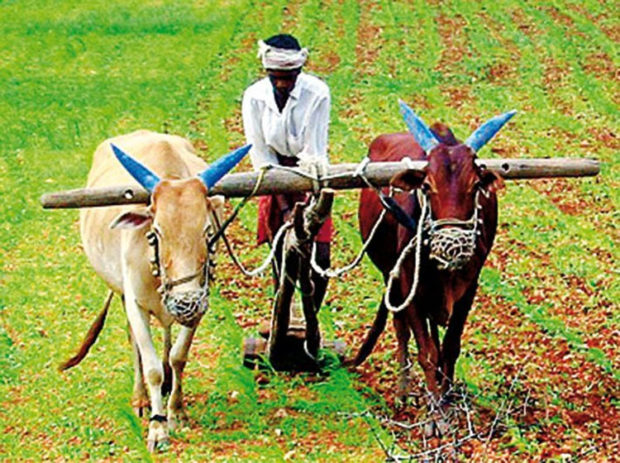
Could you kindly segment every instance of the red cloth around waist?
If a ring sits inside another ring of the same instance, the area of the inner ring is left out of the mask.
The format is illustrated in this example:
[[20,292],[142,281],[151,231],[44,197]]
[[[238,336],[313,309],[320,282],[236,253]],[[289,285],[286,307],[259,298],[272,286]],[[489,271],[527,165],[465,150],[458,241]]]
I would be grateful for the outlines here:
[[[259,200],[257,235],[257,244],[261,244],[267,242],[272,242],[275,235],[284,222],[283,214],[275,197],[273,196],[262,196]],[[333,222],[330,214],[315,237],[315,241],[321,243],[330,243],[333,233]],[[291,209],[296,202],[305,202],[309,200],[310,194],[302,193],[293,193],[286,196]],[[297,166],[298,159],[295,157],[287,157],[278,155],[278,160],[281,165],[289,167]]]
[[[283,214],[280,209],[277,202],[273,196],[263,196],[259,198],[258,216],[257,239],[257,244],[262,244],[266,242],[272,242],[275,235],[284,222]],[[321,243],[330,243],[333,232],[333,222],[331,216],[329,216],[319,230],[315,237],[315,241]],[[300,200],[305,201],[304,194]]]

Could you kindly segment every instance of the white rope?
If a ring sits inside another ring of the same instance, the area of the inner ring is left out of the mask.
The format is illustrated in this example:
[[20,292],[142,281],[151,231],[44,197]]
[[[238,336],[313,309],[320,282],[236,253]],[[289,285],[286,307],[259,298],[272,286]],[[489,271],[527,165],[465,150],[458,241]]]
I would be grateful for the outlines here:
[[[417,232],[400,254],[393,268],[390,272],[384,296],[384,301],[387,308],[394,313],[398,313],[408,306],[412,301],[415,295],[419,281],[420,266],[421,260],[422,234],[428,211],[428,203],[426,197],[422,195],[423,200],[422,205],[422,209],[417,228]],[[414,246],[416,247],[414,274],[414,280],[408,295],[401,305],[395,306],[391,303],[389,297],[392,287],[394,279],[398,279],[403,262]]]
[[[310,261],[313,271],[323,278],[336,278],[348,272],[357,266],[361,261],[368,247],[380,225],[387,211],[384,207],[381,213],[377,219],[371,231],[358,254],[351,263],[340,268],[331,268],[324,269],[320,267],[316,261],[316,242],[313,242],[311,257]],[[352,177],[360,177],[369,187],[373,188],[373,185],[368,181],[364,175],[366,168],[370,162],[370,157],[365,157],[358,165]],[[337,174],[323,177],[323,180],[337,178],[346,174]]]
[[[312,269],[323,278],[332,278],[339,277],[356,267],[361,261],[370,243],[373,239],[386,213],[384,208],[373,226],[369,235],[358,254],[351,263],[340,268],[333,269],[333,268],[324,269],[320,267],[316,261],[316,242],[313,242],[311,257],[310,261]],[[293,225],[289,222],[284,224],[278,231],[273,241],[271,251],[261,266],[253,271],[249,271],[240,263],[238,259],[233,253],[231,247],[228,247],[229,254],[236,265],[246,276],[253,277],[257,276],[264,272],[271,261],[274,257],[277,244],[282,237],[284,231]],[[314,175],[306,171],[279,165],[269,165],[270,169],[286,171],[311,180],[314,186],[318,183],[337,178],[350,176],[348,173],[320,176],[318,170],[314,170]],[[359,164],[352,177],[361,177],[364,182],[371,187],[373,187],[364,176],[365,169],[371,160],[366,156]]]
[[257,268],[253,270],[247,270],[243,264],[239,260],[230,247],[228,249],[230,257],[245,276],[252,277],[260,276],[265,271],[275,255],[276,249],[286,230],[292,227],[292,222],[285,222],[280,228],[274,237],[270,251],[263,263]]
[[339,277],[359,265],[365,253],[386,213],[386,209],[383,209],[361,249],[359,253],[351,263],[340,268],[332,268],[324,269],[320,267],[316,261],[316,242],[313,243],[311,258],[310,262],[313,270],[314,271],[323,278],[334,278]]

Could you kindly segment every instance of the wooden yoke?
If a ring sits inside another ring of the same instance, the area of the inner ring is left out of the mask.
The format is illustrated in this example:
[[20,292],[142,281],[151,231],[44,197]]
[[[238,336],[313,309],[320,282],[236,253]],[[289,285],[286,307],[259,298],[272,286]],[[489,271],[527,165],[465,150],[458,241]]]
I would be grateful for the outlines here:
[[[577,177],[598,175],[600,168],[599,162],[595,160],[574,158],[554,158],[550,159],[477,159],[477,164],[494,171],[507,180],[559,177]],[[262,182],[257,188],[259,172],[246,172],[227,175],[209,190],[209,195],[222,195],[226,197],[245,197],[251,194],[256,196],[306,191],[313,191],[313,182],[310,178],[300,175],[293,169],[283,170],[273,169],[266,172]],[[48,193],[40,197],[43,208],[66,208],[99,207],[124,204],[147,203],[149,195],[145,190],[137,185],[121,185],[107,188],[88,188]],[[405,169],[424,169],[427,161],[411,161],[406,164],[399,162],[373,162],[367,165],[363,171],[366,178],[374,185],[380,187],[387,186],[393,176]],[[327,175],[322,181],[323,186],[334,190],[365,188],[367,184],[356,174],[359,168],[359,164],[335,164],[330,166]]]
[[[334,191],[330,189],[323,189],[317,202],[308,206],[298,202],[293,209],[293,227],[287,231],[283,244],[283,268],[280,268],[280,283],[274,304],[270,335],[267,348],[267,354],[274,368],[278,370],[314,370],[318,369],[317,358],[321,340],[317,315],[318,309],[314,307],[313,296],[314,287],[311,278],[311,266],[310,262],[314,237],[330,214],[333,202]],[[295,307],[295,289],[298,282],[301,293],[303,312],[303,319],[300,318],[299,308]],[[292,319],[301,324],[292,328],[291,323]]]

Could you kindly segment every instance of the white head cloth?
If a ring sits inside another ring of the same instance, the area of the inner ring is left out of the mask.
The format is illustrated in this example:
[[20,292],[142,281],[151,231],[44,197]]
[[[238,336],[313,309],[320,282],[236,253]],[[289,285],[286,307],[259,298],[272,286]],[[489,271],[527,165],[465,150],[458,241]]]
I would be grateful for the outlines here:
[[271,46],[260,40],[258,43],[259,50],[257,56],[262,59],[262,64],[265,69],[282,70],[284,71],[296,69],[302,67],[305,63],[309,53],[307,48],[303,48],[300,50],[284,49]]

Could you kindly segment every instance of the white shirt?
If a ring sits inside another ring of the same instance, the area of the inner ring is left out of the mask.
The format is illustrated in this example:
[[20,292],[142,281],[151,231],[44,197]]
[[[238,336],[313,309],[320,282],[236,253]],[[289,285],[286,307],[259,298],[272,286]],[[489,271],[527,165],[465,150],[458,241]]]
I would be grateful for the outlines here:
[[250,155],[253,167],[257,169],[268,164],[278,165],[276,153],[285,156],[314,155],[328,162],[327,146],[330,105],[330,95],[328,86],[320,79],[302,72],[298,77],[295,85],[281,113],[278,109],[275,99],[272,85],[269,78],[262,79],[247,88],[243,97],[242,110],[243,122],[247,143],[252,144]]

